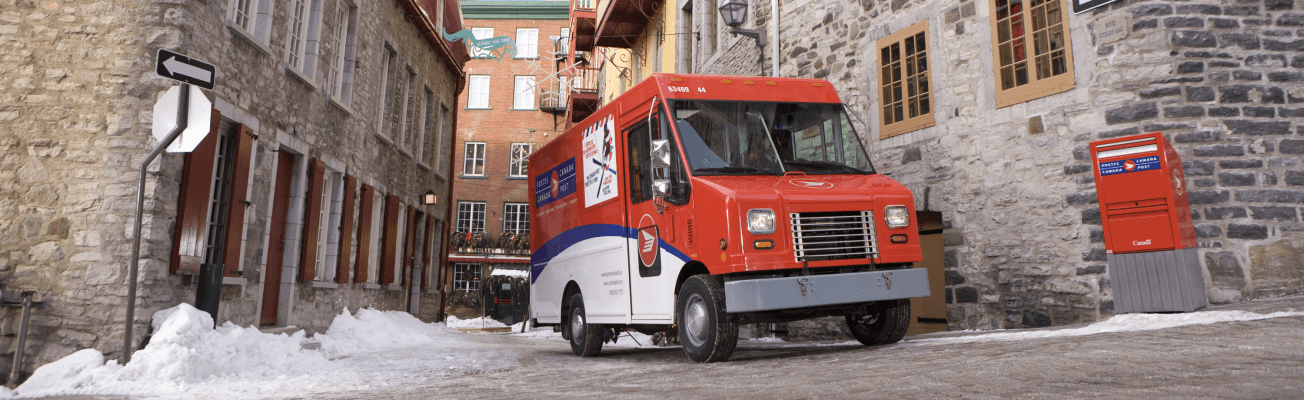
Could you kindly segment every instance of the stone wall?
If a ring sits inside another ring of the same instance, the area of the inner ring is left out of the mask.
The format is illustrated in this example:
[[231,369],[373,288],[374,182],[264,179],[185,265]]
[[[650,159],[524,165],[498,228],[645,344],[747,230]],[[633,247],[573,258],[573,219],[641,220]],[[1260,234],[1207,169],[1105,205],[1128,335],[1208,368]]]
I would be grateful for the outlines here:
[[[411,66],[440,103],[454,110],[461,71],[450,70],[394,1],[361,1],[352,101],[344,106],[327,101],[324,63],[315,76],[299,77],[285,67],[287,12],[279,2],[275,8],[266,43],[228,27],[228,0],[178,2],[134,0],[79,2],[0,0],[0,123],[11,128],[0,133],[0,282],[8,300],[20,289],[36,290],[48,306],[34,310],[28,338],[26,372],[77,350],[91,347],[120,358],[138,166],[157,143],[150,134],[154,100],[176,82],[157,76],[153,70],[157,49],[176,51],[217,65],[216,90],[207,93],[226,122],[247,124],[256,134],[244,239],[240,278],[227,279],[217,320],[242,325],[258,324],[267,246],[280,244],[268,237],[271,189],[275,183],[276,150],[333,160],[361,182],[385,187],[407,204],[418,203],[420,194],[432,189],[442,198],[439,205],[418,208],[446,222],[448,181],[377,133],[383,40],[399,52],[400,68]],[[190,280],[168,273],[183,161],[182,155],[165,154],[151,165],[147,186],[135,333],[137,341],[146,336],[151,313],[195,298]],[[324,329],[342,308],[406,309],[407,289],[296,282],[297,266],[291,265],[284,273],[282,292],[294,300],[278,324],[299,326],[313,331]],[[431,321],[438,311],[438,294],[421,295],[420,317]],[[0,338],[0,363],[7,366],[15,348],[14,337]],[[3,332],[12,333],[18,329],[14,309],[5,309]],[[323,12],[330,30],[336,3],[328,1]]]
[[[1094,321],[1112,314],[1112,301],[1088,141],[1162,130],[1185,162],[1211,302],[1222,302],[1302,292],[1301,265],[1283,260],[1299,260],[1303,175],[1299,173],[1302,114],[1290,104],[1302,100],[1300,64],[1304,64],[1304,32],[1296,29],[1300,7],[1289,1],[1188,2],[1124,1],[1068,18],[1076,85],[1071,90],[1002,108],[995,107],[989,2],[979,0],[813,1],[791,0],[781,2],[781,76],[829,79],[847,103],[878,170],[913,189],[917,208],[942,211],[945,222],[946,300],[952,329],[1021,328]],[[879,139],[875,40],[928,19],[936,126],[889,138]],[[695,54],[695,72],[743,75],[769,71],[757,67],[758,51],[751,38],[722,36],[724,45],[714,54]],[[1095,43],[1097,20],[1123,14],[1131,23],[1127,37],[1115,43]],[[755,2],[752,21],[763,24],[769,2]]]

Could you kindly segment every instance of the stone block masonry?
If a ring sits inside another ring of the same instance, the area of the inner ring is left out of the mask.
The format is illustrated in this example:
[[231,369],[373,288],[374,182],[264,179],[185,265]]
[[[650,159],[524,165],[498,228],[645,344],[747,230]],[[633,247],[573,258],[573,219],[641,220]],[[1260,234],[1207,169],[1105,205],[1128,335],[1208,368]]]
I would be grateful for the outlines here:
[[[1065,24],[1071,38],[1074,80],[1071,90],[996,108],[991,2],[980,0],[825,1],[793,0],[780,2],[780,76],[829,79],[837,88],[879,171],[911,187],[921,209],[924,189],[931,188],[930,209],[944,212],[948,318],[951,329],[1021,328],[1094,321],[1114,313],[1088,142],[1154,131],[1163,131],[1183,159],[1211,303],[1221,303],[1304,292],[1304,281],[1296,278],[1304,267],[1270,260],[1298,258],[1298,239],[1304,236],[1304,172],[1304,86],[1298,68],[1304,68],[1304,30],[1300,30],[1304,6],[1288,0],[1250,1],[1122,1],[1081,14],[1070,14]],[[879,61],[874,41],[927,19],[935,126],[885,139],[878,139]],[[724,45],[716,54],[695,54],[695,73],[753,75],[759,53],[749,39]],[[1097,21],[1120,15],[1129,18],[1127,38],[1112,43],[1096,43]]]

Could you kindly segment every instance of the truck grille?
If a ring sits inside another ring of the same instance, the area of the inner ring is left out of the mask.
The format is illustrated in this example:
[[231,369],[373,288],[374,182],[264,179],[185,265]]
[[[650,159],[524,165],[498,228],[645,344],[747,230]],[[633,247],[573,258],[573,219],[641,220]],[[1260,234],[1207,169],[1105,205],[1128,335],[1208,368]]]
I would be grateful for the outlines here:
[[790,213],[796,261],[813,261],[873,258],[877,256],[877,246],[874,221],[872,211],[848,211],[838,212]]

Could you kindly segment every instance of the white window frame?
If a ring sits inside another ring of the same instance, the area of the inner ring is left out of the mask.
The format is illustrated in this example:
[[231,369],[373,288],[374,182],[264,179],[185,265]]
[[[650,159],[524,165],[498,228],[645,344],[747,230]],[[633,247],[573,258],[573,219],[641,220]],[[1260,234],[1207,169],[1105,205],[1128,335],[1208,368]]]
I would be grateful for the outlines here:
[[270,50],[266,47],[270,39],[270,30],[272,19],[273,0],[231,0],[228,4],[228,16],[226,25],[248,39],[259,45],[259,49],[270,54]]
[[405,68],[407,75],[407,79],[403,101],[403,113],[400,120],[401,125],[399,135],[395,135],[396,143],[401,151],[408,152],[411,156],[415,124],[417,122],[415,114],[417,82],[417,74],[410,65]]
[[486,162],[486,156],[487,144],[484,142],[465,142],[464,147],[464,163],[463,176],[476,176],[474,177],[486,176],[485,166]]
[[514,76],[514,83],[513,110],[536,110],[535,97],[536,77],[531,75]]
[[313,83],[321,47],[320,41],[323,9],[322,0],[290,0],[287,27],[286,68],[301,74],[300,78]]
[[538,58],[538,34],[539,30],[536,28],[518,28],[516,34],[516,38],[515,42],[516,52],[515,58],[520,59],[533,59]]
[[327,81],[329,86],[328,93],[331,99],[344,106],[350,106],[356,55],[357,30],[359,7],[351,0],[340,0],[337,4],[336,24],[335,26],[336,32],[331,49],[335,53],[331,59],[330,74]]
[[[485,232],[487,206],[487,202],[475,201],[459,201],[458,205],[454,232]],[[468,230],[463,230],[464,225]]]
[[403,279],[403,264],[406,257],[406,238],[408,218],[408,210],[406,205],[400,202],[398,211],[397,232],[397,239],[393,248],[387,250],[394,251],[395,256],[392,267],[394,272],[392,285],[399,285]]
[[435,168],[440,176],[447,176],[450,162],[444,162],[442,159],[444,155],[451,155],[451,149],[450,148],[452,141],[450,137],[451,133],[450,124],[451,126],[451,111],[447,106],[441,105],[440,110],[440,118],[437,153],[435,159]]
[[382,47],[385,64],[380,70],[380,88],[382,96],[379,102],[379,108],[378,113],[380,116],[377,127],[377,134],[388,141],[390,138],[388,130],[390,126],[392,112],[394,111],[393,96],[394,87],[397,83],[396,78],[398,71],[398,65],[397,52],[390,43],[385,42]]
[[435,103],[434,93],[429,86],[425,86],[424,91],[425,97],[424,110],[421,129],[419,131],[421,138],[415,151],[419,163],[428,167],[431,159],[431,154],[435,146],[431,141],[433,138],[433,132],[438,122],[434,113]]
[[570,33],[570,29],[566,27],[561,28],[559,39],[560,39],[560,53],[563,55],[567,55],[569,54],[571,34]]
[[338,262],[340,238],[340,228],[342,213],[343,183],[343,174],[327,167],[323,177],[321,205],[319,216],[317,250],[315,270],[315,281],[330,282],[335,280],[337,274],[336,267]]
[[[533,143],[512,143],[510,146],[509,169],[508,176],[514,178],[523,178],[528,176],[528,158],[532,151]],[[524,148],[523,152],[519,149]]]
[[372,223],[370,243],[368,245],[370,249],[367,267],[368,273],[367,283],[373,284],[378,283],[382,249],[381,248],[381,239],[384,234],[383,230],[384,208],[385,199],[383,193],[384,189],[377,187],[373,195]]
[[[502,232],[506,233],[529,234],[529,218],[528,203],[516,203],[508,202],[504,203],[503,214],[503,221]],[[510,216],[515,216],[515,221],[510,221]]]
[[453,263],[453,291],[470,292],[478,291],[478,286],[483,268],[481,264],[475,263]]
[[489,109],[489,92],[491,81],[490,75],[471,75],[468,79],[468,98],[467,109]]
[[[490,27],[481,27],[479,28],[472,28],[472,33],[475,39],[480,40],[491,38],[494,34],[494,28]],[[472,56],[476,58],[489,58],[491,51],[489,50],[481,49],[475,46],[471,47]]]

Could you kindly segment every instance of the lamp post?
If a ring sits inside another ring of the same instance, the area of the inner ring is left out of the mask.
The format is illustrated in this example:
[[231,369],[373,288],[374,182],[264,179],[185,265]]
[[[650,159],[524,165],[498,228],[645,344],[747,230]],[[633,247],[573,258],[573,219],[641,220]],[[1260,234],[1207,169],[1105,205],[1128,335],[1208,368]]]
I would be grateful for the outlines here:
[[730,28],[730,33],[737,35],[741,34],[756,39],[758,47],[763,47],[767,44],[765,28],[755,29],[749,29],[739,28],[746,22],[748,13],[748,3],[744,0],[721,0],[720,4],[718,8],[726,26]]

